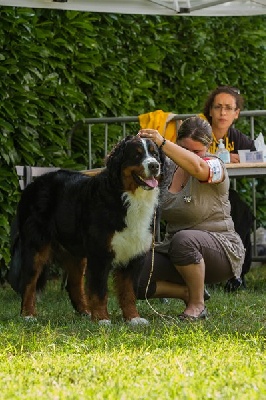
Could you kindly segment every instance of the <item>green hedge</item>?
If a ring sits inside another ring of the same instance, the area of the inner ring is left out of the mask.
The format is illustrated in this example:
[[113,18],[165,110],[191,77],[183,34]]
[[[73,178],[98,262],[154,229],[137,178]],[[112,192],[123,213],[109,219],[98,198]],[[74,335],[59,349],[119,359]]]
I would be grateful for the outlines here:
[[[246,109],[265,109],[265,16],[209,18],[197,17],[177,17],[114,15],[68,11],[0,7],[1,30],[0,35],[0,70],[1,76],[0,125],[1,129],[0,142],[0,229],[1,233],[0,258],[2,265],[9,263],[9,224],[13,217],[20,193],[14,168],[17,164],[40,165],[53,165],[76,169],[84,168],[86,164],[84,152],[85,134],[82,124],[75,132],[71,158],[68,154],[69,145],[68,140],[69,133],[78,120],[88,117],[135,115],[158,109],[183,113],[200,111],[207,93],[219,84],[231,84],[240,88],[246,99]],[[262,206],[259,205],[259,219],[265,224],[266,218],[263,203],[265,196],[265,183],[258,188]],[[264,129],[263,120],[255,128],[257,134]],[[94,146],[102,147],[100,138]],[[244,132],[248,133],[248,126],[243,125]],[[117,140],[114,133],[113,141]]]

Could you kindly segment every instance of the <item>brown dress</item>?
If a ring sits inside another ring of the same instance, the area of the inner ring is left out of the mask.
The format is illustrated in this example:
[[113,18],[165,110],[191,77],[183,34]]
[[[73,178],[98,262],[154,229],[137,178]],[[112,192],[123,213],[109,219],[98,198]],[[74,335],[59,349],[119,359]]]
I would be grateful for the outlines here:
[[[235,231],[233,222],[230,213],[231,208],[228,196],[229,187],[230,183],[227,171],[224,165],[225,179],[221,182],[216,184],[205,183],[199,182],[195,177],[190,177],[185,187],[179,193],[171,193],[167,190],[171,183],[176,168],[176,164],[169,159],[168,161],[167,174],[165,177],[162,192],[160,205],[161,213],[161,218],[167,222],[166,233],[163,242],[156,245],[156,252],[164,253],[168,253],[173,236],[177,231],[188,230],[207,231],[209,235],[217,239],[217,243],[222,247],[230,262],[233,273],[238,278],[240,277],[245,251],[241,238]],[[188,264],[185,259],[183,265]]]

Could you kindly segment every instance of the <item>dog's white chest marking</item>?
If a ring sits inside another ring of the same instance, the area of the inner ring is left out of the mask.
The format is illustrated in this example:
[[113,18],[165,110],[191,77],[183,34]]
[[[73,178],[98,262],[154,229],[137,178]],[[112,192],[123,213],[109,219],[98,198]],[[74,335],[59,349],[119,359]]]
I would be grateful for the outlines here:
[[112,239],[111,244],[112,249],[115,253],[115,257],[113,261],[113,266],[124,265],[126,266],[129,261],[135,257],[148,251],[151,245],[152,240],[151,225],[153,215],[158,202],[158,197],[159,191],[157,188],[150,191],[143,190],[142,188],[138,188],[134,194],[128,193],[124,196],[129,205],[127,211],[126,221],[126,226],[123,231],[115,233]]

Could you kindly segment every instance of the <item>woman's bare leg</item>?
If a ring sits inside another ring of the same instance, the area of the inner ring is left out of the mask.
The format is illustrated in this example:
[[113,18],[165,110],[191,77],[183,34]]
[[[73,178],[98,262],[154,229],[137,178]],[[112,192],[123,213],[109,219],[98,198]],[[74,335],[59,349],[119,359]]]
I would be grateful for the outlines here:
[[184,313],[188,315],[193,317],[197,317],[205,308],[204,303],[204,290],[205,268],[205,263],[202,257],[200,263],[183,266],[175,266],[177,270],[183,278],[186,283],[188,290],[189,294],[189,298],[185,308]]
[[186,304],[188,303],[189,299],[189,294],[187,286],[179,284],[166,281],[157,281],[156,284],[156,290],[152,297],[157,298],[175,298],[183,300]]

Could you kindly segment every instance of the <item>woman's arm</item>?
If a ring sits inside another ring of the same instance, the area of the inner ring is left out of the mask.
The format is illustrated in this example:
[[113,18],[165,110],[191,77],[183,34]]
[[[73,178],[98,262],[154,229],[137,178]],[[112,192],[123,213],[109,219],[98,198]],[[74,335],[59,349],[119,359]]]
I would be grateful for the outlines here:
[[209,178],[210,174],[210,168],[207,162],[200,157],[196,154],[174,143],[164,139],[157,130],[149,129],[142,129],[139,133],[140,137],[152,139],[156,143],[158,147],[163,146],[162,148],[165,154],[177,164],[191,175],[200,181],[207,182]]

